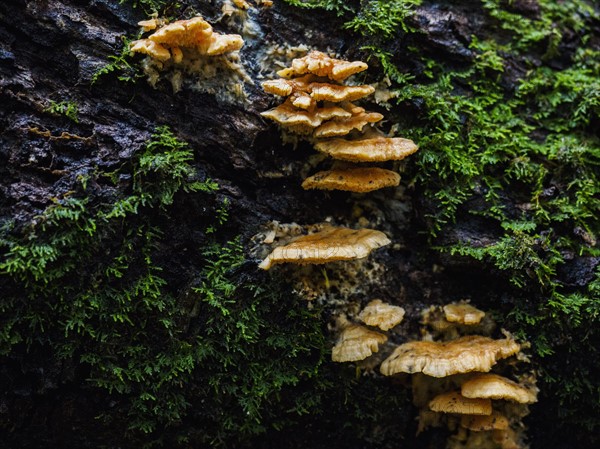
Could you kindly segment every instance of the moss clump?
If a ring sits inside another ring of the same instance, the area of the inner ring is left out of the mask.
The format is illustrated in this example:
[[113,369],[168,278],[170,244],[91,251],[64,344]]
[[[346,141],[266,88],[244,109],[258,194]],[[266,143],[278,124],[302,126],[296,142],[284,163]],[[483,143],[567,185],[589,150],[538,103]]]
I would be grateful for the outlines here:
[[377,37],[388,39],[395,35],[400,30],[407,31],[411,30],[406,21],[413,13],[415,7],[421,4],[423,0],[367,0],[359,2],[353,1],[349,2],[337,0],[284,0],[290,4],[297,7],[311,9],[322,9],[335,12],[338,16],[342,16],[347,20],[344,24],[344,28],[349,29],[364,36]]
[[[150,420],[173,419],[180,415],[184,402],[172,392],[173,385],[180,385],[180,375],[190,370],[188,356],[192,345],[177,336],[176,320],[180,312],[174,297],[167,289],[154,255],[162,239],[162,230],[149,214],[155,209],[164,210],[172,203],[177,192],[212,192],[218,187],[213,181],[193,181],[195,171],[190,164],[194,154],[185,144],[177,140],[167,127],[158,129],[132,165],[133,181],[129,195],[107,204],[85,189],[92,182],[102,182],[98,173],[92,179],[82,178],[83,187],[79,193],[57,200],[27,226],[17,231],[5,224],[0,240],[1,251],[0,272],[7,290],[0,303],[2,313],[0,345],[3,355],[8,356],[41,346],[52,352],[57,360],[71,360],[89,367],[90,384],[129,397],[132,403],[131,414],[148,414],[143,424],[135,419],[130,427],[150,430]],[[116,181],[128,171],[124,168],[107,176]],[[149,406],[160,401],[172,402],[172,407]]]
[[77,103],[70,101],[65,101],[57,102],[50,99],[49,106],[43,111],[51,114],[64,116],[76,123],[79,123],[78,112],[78,107]]
[[[85,378],[62,379],[82,388],[104,390],[117,405],[100,414],[113,425],[125,426],[131,437],[142,442],[173,441],[191,433],[182,423],[191,414],[190,405],[199,401],[193,415],[203,423],[202,441],[221,444],[265,430],[261,419],[268,403],[277,402],[279,390],[314,375],[322,360],[323,342],[319,321],[300,306],[283,301],[235,274],[245,260],[239,240],[221,244],[207,236],[192,287],[169,283],[163,273],[168,264],[160,247],[168,242],[163,230],[177,197],[185,193],[199,195],[211,207],[209,199],[218,186],[210,180],[199,180],[192,164],[193,151],[166,127],[160,127],[129,167],[124,167],[112,173],[83,179],[83,188],[70,196],[57,200],[25,228],[17,230],[7,224],[2,228],[0,270],[2,284],[0,346],[5,361],[27,357],[43,348],[53,363],[80,366]],[[89,185],[112,180],[132,179],[128,195],[109,202],[95,196]],[[213,230],[227,218],[217,210],[214,219],[200,225]],[[182,298],[188,290],[195,303],[188,307]]]
[[134,40],[123,36],[122,41],[122,46],[119,53],[115,55],[110,55],[108,58],[110,62],[99,69],[91,76],[90,83],[92,85],[96,84],[101,78],[111,74],[116,75],[118,80],[127,83],[135,83],[136,81],[144,76],[141,69],[133,60],[133,54],[130,50],[130,43]]
[[407,33],[410,29],[405,20],[412,15],[415,7],[421,4],[422,0],[373,0],[371,1],[361,2],[361,8],[357,10],[354,18],[345,23],[344,27],[367,36],[379,35],[386,39],[391,38],[400,28]]

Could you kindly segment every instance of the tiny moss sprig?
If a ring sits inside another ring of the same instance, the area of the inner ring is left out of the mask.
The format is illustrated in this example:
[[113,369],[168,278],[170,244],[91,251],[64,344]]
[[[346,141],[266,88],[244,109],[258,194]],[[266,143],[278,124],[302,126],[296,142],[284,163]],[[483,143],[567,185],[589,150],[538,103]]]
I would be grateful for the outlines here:
[[392,61],[392,53],[384,50],[376,46],[364,46],[360,49],[367,52],[370,57],[377,59],[384,73],[388,78],[399,86],[407,84],[416,78],[415,76],[409,73],[401,72]]
[[339,16],[343,15],[346,11],[352,11],[353,6],[352,3],[344,0],[283,0],[287,3],[295,7],[307,9],[322,9],[335,12]]
[[130,3],[133,8],[142,8],[147,15],[159,13],[164,16],[168,11],[172,11],[180,8],[182,4],[178,1],[174,0],[119,0],[119,4],[123,4]]
[[135,83],[138,79],[143,77],[143,74],[141,70],[133,61],[133,54],[130,50],[130,43],[134,40],[123,36],[122,39],[122,46],[119,54],[115,55],[110,55],[108,58],[110,62],[99,69],[93,74],[90,80],[90,84],[93,85],[97,83],[100,79],[110,74],[116,74],[118,80],[127,83]]
[[44,109],[44,112],[56,115],[61,115],[66,117],[76,123],[79,123],[78,115],[79,111],[77,103],[73,101],[65,101],[57,102],[51,99],[48,107]]

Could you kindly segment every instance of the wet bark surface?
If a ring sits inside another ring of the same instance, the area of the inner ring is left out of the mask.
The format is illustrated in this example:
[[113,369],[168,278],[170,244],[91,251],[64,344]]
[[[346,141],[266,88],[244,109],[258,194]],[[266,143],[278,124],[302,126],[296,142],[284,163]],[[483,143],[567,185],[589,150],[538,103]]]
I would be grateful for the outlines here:
[[[332,50],[348,60],[361,58],[350,33],[335,34],[341,20],[331,13],[314,14],[275,1],[273,8],[252,10],[250,14],[261,30],[241,51],[242,63],[254,82],[244,85],[248,99],[235,104],[185,87],[176,94],[164,80],[154,89],[143,78],[134,84],[124,84],[110,74],[91,85],[92,75],[121,50],[123,35],[133,36],[138,32],[137,21],[147,18],[141,10],[109,0],[4,0],[0,5],[0,220],[13,220],[16,229],[27,223],[57,199],[77,190],[78,178],[95,171],[110,172],[130,162],[158,126],[168,124],[177,136],[192,146],[199,175],[219,183],[218,199],[230,199],[230,219],[222,231],[231,239],[239,234],[247,245],[268,221],[307,224],[320,222],[330,217],[339,224],[353,224],[353,206],[365,203],[365,197],[302,190],[300,173],[314,151],[305,143],[283,146],[278,129],[258,115],[278,101],[261,90],[260,47],[273,44],[305,45],[318,50]],[[480,305],[491,304],[507,309],[515,298],[500,273],[467,259],[442,257],[430,249],[424,233],[428,204],[417,186],[404,186],[400,194],[386,191],[369,197],[372,214],[397,245],[377,252],[375,260],[386,267],[384,280],[369,287],[371,295],[404,306],[414,322],[423,306],[481,295]],[[86,388],[86,367],[57,365],[51,354],[42,351],[11,356],[1,367],[0,423],[12,435],[0,447],[129,447],[119,438],[125,429],[108,428],[93,417],[114,406],[103,392]],[[417,73],[425,68],[403,57],[414,39],[428,52],[459,66],[475,58],[469,44],[472,34],[489,26],[478,2],[431,2],[419,7],[410,23],[422,32],[394,42],[394,56],[406,70]],[[203,241],[194,224],[203,221],[202,206],[185,197],[175,204],[163,249],[168,282],[181,288],[196,274],[192,254]],[[471,240],[494,241],[499,235],[484,222],[470,218],[445,237],[451,241]],[[573,257],[561,275],[569,285],[585,285],[599,262],[597,258]],[[122,179],[118,186],[99,183],[90,187],[96,201],[109,201],[130,189],[130,179]],[[76,102],[79,107],[79,123],[45,112],[50,100]],[[188,2],[210,22],[221,16],[219,5],[214,2]],[[523,61],[511,60],[507,66],[504,81],[517,80],[526,69]],[[512,2],[515,11],[536,17],[536,1]],[[544,429],[536,426],[531,431],[535,447],[561,447],[542,444]],[[244,269],[249,275],[264,282],[267,278],[251,262]],[[534,427],[544,418],[544,399],[534,410]],[[369,83],[382,77],[375,65],[366,75]],[[222,32],[237,32],[222,22],[214,26]],[[256,447],[269,447],[268,443],[255,442]],[[397,112],[383,112],[392,120]]]

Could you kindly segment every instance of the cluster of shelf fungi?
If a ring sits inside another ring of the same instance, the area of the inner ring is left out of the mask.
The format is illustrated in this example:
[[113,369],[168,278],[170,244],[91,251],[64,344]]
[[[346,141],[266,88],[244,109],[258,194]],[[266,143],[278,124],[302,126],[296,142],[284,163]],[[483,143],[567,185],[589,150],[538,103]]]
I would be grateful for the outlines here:
[[[419,149],[411,140],[397,137],[388,137],[371,125],[383,119],[382,114],[367,111],[352,102],[372,94],[375,88],[368,85],[346,85],[342,83],[347,78],[368,68],[367,64],[359,61],[351,62],[331,58],[323,53],[314,51],[302,58],[293,59],[291,67],[278,71],[279,79],[263,82],[263,88],[269,93],[287,98],[282,104],[261,114],[267,118],[276,121],[284,130],[298,135],[312,143],[315,149],[330,156],[335,162],[330,170],[319,172],[305,179],[302,185],[305,189],[339,190],[362,193],[399,185],[400,177],[395,171],[364,164],[391,161],[400,161]],[[372,250],[392,243],[383,232],[370,229],[353,229],[342,227],[326,226],[316,233],[301,237],[289,244],[277,248],[260,264],[260,268],[269,269],[272,265],[286,262],[301,263],[323,263],[340,260],[350,260],[366,257]]]
[[[507,332],[502,340],[491,338],[495,325],[486,314],[465,302],[430,308],[423,313],[422,339],[394,346],[389,341],[405,315],[404,309],[375,299],[354,317],[337,317],[338,340],[332,350],[332,361],[337,362],[352,362],[368,371],[380,364],[379,372],[385,376],[410,377],[414,404],[419,410],[418,433],[430,427],[447,427],[452,433],[446,448],[519,449],[526,447],[522,418],[528,414],[528,404],[535,402],[537,393],[533,376],[521,373],[516,365],[527,358],[521,353],[521,347]],[[315,149],[330,156],[334,161],[332,168],[309,176],[302,184],[303,188],[365,192],[399,185],[400,177],[395,171],[364,164],[402,160],[419,148],[409,139],[386,136],[373,125],[383,119],[383,114],[367,111],[353,102],[374,93],[372,85],[343,85],[348,77],[367,69],[367,63],[335,59],[314,50],[304,57],[293,60],[291,66],[277,72],[281,78],[262,83],[266,92],[286,98],[282,104],[261,114],[277,123],[287,132],[298,135],[312,144]],[[364,258],[373,250],[391,243],[385,233],[371,229],[355,229],[326,225],[313,227],[317,231],[297,237],[287,244],[277,247],[258,265],[266,270],[280,263],[316,264]],[[519,383],[499,374],[509,372],[519,379]]]
[[235,101],[245,98],[244,83],[251,81],[243,67],[239,53],[244,44],[243,36],[236,34],[222,34],[214,31],[213,26],[199,15],[189,19],[170,22],[168,19],[155,17],[138,23],[145,37],[131,42],[129,48],[130,52],[147,56],[141,62],[141,66],[150,84],[155,88],[162,79],[170,82],[174,92],[178,92],[185,85],[192,89],[216,95],[221,99]]

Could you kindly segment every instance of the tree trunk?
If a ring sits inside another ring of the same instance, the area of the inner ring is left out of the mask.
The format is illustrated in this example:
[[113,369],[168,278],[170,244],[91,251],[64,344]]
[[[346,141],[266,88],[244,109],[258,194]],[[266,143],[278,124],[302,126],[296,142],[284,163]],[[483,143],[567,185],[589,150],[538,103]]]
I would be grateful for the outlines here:
[[[577,68],[577,51],[587,47],[589,60],[597,63],[600,46],[598,11],[583,1],[559,2],[553,16],[545,15],[551,2],[522,1],[390,2],[320,2],[331,9],[305,9],[277,0],[272,7],[256,5],[224,15],[222,1],[140,2],[97,0],[5,0],[0,6],[0,187],[2,339],[0,422],[6,447],[137,447],[151,442],[168,447],[344,447],[443,447],[447,434],[436,428],[417,437],[409,389],[377,373],[357,378],[355,368],[330,362],[332,316],[354,311],[375,297],[406,308],[405,326],[391,334],[393,344],[417,338],[421,311],[428,307],[465,299],[494,314],[499,325],[533,342],[531,369],[539,373],[540,398],[528,420],[531,448],[565,448],[573,434],[551,426],[567,413],[569,425],[581,418],[577,447],[597,447],[598,403],[556,398],[572,370],[578,371],[572,388],[591,395],[600,391],[598,380],[592,378],[600,332],[580,327],[578,320],[598,321],[597,276],[598,257],[594,231],[598,224],[597,191],[590,193],[586,217],[539,221],[536,230],[519,231],[533,252],[528,262],[510,265],[518,256],[440,251],[455,244],[484,249],[505,240],[507,217],[522,220],[533,203],[527,192],[539,189],[538,200],[575,196],[559,160],[524,151],[488,165],[477,177],[457,168],[453,180],[469,186],[450,216],[440,213],[444,199],[444,175],[452,157],[435,149],[439,143],[418,141],[432,123],[433,97],[408,92],[411,85],[431,86],[445,76],[477,69],[495,83],[490,103],[512,102],[531,72],[546,67],[550,74],[547,89],[537,88],[540,98],[562,82],[552,77]],[[379,104],[368,99],[362,104],[385,115],[384,132],[399,124],[398,134],[421,143],[420,154],[389,167],[402,171],[401,187],[365,194],[302,190],[302,179],[329,164],[304,140],[284,144],[280,129],[259,115],[280,101],[262,90],[261,83],[308,48],[328,52],[346,60],[366,60],[371,67],[357,79],[395,96]],[[144,56],[126,54],[122,37],[135,38],[152,5],[160,5],[162,16],[178,19],[202,15],[219,33],[241,33],[245,41],[239,60],[247,80],[219,72],[223,85],[186,73],[177,93],[165,72],[153,87],[142,69]],[[299,268],[282,266],[265,273],[256,267],[270,247],[262,243],[271,223],[308,225],[327,221],[340,226],[379,228],[394,242],[364,262]],[[577,104],[585,119],[557,129],[538,116],[501,138],[540,143],[549,135],[578,136],[597,151],[571,173],[593,172],[598,159],[598,90],[590,90],[580,102],[576,82],[556,107],[557,113]],[[148,144],[160,134],[188,144],[189,154],[176,162],[144,168],[144,157],[157,157]],[[538,162],[548,174],[534,189],[535,180],[509,182],[508,168],[522,160]],[[375,27],[369,10],[403,4],[409,12],[389,31]],[[454,77],[447,98],[485,98],[476,85],[478,75]],[[520,22],[556,30],[533,43],[514,44]],[[568,312],[552,311],[553,292],[588,298]],[[467,137],[480,120],[457,102],[456,121]],[[502,184],[498,199],[504,219],[491,213],[491,178]],[[533,322],[549,327],[555,318],[569,324],[547,337]],[[502,62],[499,71],[482,43],[491,41]],[[242,261],[231,256],[238,235],[244,248]],[[591,77],[599,70],[591,64],[581,75]],[[544,340],[555,354],[543,358]],[[560,247],[562,234],[576,243]],[[552,266],[553,248],[562,260]],[[575,366],[562,366],[563,356]]]

